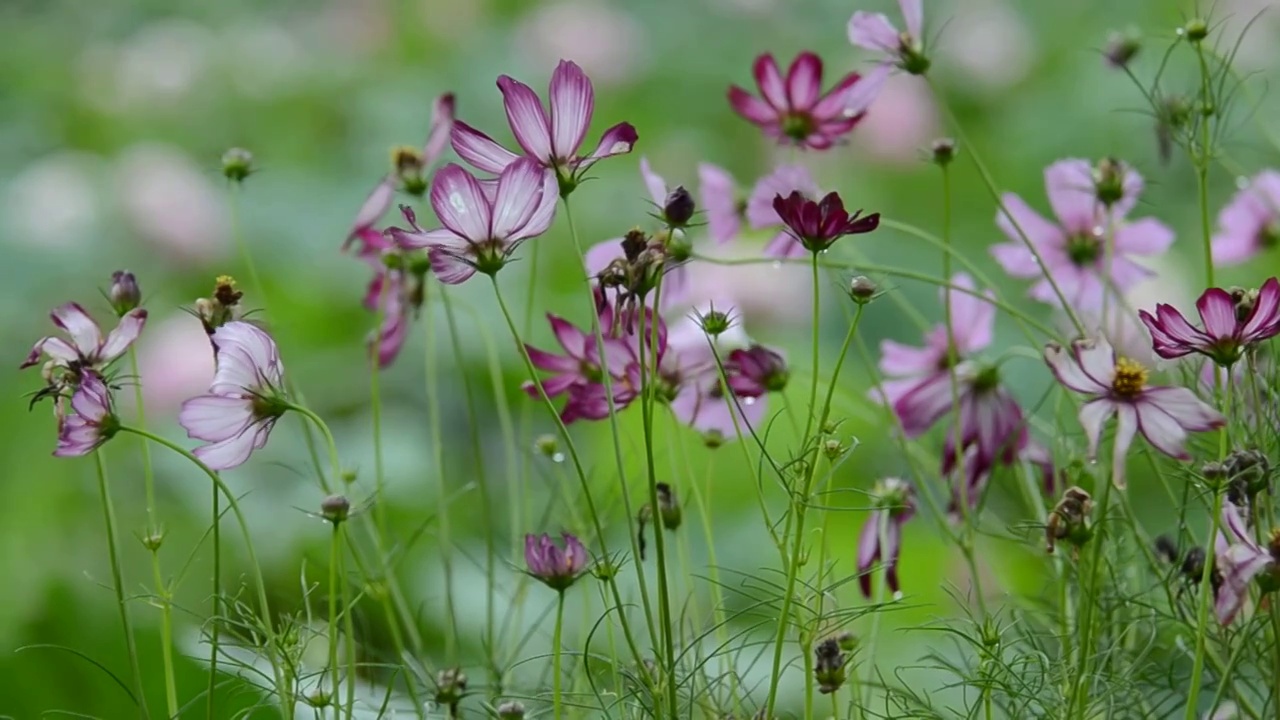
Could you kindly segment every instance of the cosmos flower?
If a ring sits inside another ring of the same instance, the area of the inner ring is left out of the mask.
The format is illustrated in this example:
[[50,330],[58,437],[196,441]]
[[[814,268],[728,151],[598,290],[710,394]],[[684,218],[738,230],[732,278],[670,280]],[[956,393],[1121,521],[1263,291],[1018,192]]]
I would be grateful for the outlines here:
[[1273,170],[1264,170],[1250,180],[1247,186],[1240,190],[1218,215],[1218,232],[1212,239],[1212,259],[1215,264],[1234,265],[1247,262],[1266,250],[1280,244],[1280,173]]
[[789,196],[796,191],[807,197],[816,197],[822,194],[806,167],[798,165],[779,165],[772,172],[758,180],[747,200],[745,208],[745,219],[753,230],[776,230],[775,234],[765,246],[764,256],[775,258],[802,257],[806,252],[802,244],[797,243],[773,204],[778,195]]
[[58,336],[48,336],[41,339],[34,345],[20,368],[26,368],[38,364],[42,356],[47,356],[56,366],[79,372],[86,370],[100,371],[125,353],[142,332],[147,316],[147,310],[138,307],[124,314],[115,328],[104,338],[97,322],[78,303],[63,304],[51,312],[52,322],[66,334],[70,342]]
[[116,434],[119,428],[119,422],[114,413],[109,389],[97,372],[87,371],[82,374],[79,385],[72,395],[70,405],[75,414],[67,414],[59,420],[58,441],[54,455],[60,457],[84,456],[95,450]]
[[1151,333],[1155,352],[1168,360],[1198,352],[1224,367],[1229,367],[1241,358],[1247,347],[1280,334],[1280,282],[1273,276],[1254,294],[1240,292],[1238,298],[1222,288],[1210,288],[1203,293],[1196,304],[1204,329],[1191,325],[1182,314],[1170,305],[1159,303],[1154,316],[1145,310],[1140,311],[1140,317]]
[[923,46],[923,0],[898,0],[906,29],[901,33],[884,14],[855,11],[848,24],[848,38],[851,44],[881,54],[881,66],[888,67],[895,66],[911,74],[922,75],[930,68],[930,61],[925,54]]
[[884,569],[886,585],[894,595],[900,592],[897,568],[901,550],[902,527],[915,515],[914,489],[908,482],[890,476],[878,482],[872,494],[875,508],[863,526],[859,538],[857,549],[857,563],[859,586],[864,596],[871,597],[872,585],[871,570],[878,560]]
[[851,131],[861,119],[861,114],[847,113],[850,93],[856,92],[861,77],[856,73],[848,73],[831,89],[822,94],[823,63],[813,52],[803,52],[793,61],[784,80],[773,55],[761,54],[754,63],[753,72],[760,98],[735,85],[729,88],[728,99],[736,113],[761,128],[765,135],[779,141],[817,150],[829,149],[842,136]]
[[[600,354],[594,333],[580,329],[561,317],[549,314],[547,318],[564,354],[551,353],[526,344],[526,348],[534,367],[554,374],[539,382],[549,398],[567,394],[568,401],[561,412],[561,420],[567,424],[579,419],[597,420],[608,418],[610,390],[615,411],[625,407],[637,396],[638,383],[633,385],[635,357],[627,341],[608,332],[609,317],[601,320],[604,353]],[[538,387],[532,380],[523,384],[524,391],[534,398],[540,397]],[[611,377],[609,387],[604,387],[605,372]]]
[[1264,592],[1271,592],[1280,587],[1280,532],[1272,532],[1268,546],[1259,545],[1249,530],[1240,509],[1228,501],[1222,508],[1221,524],[1225,532],[1220,532],[1215,540],[1216,567],[1221,576],[1221,583],[1218,587],[1215,604],[1215,613],[1222,624],[1227,625],[1233,621],[1249,597],[1249,586],[1256,578],[1264,582]]
[[[818,253],[827,249],[837,240],[847,235],[869,233],[878,228],[880,216],[876,212],[861,218],[861,211],[856,211],[851,215],[846,211],[842,200],[837,193],[832,192],[815,202],[796,190],[784,197],[779,193],[773,201],[774,210],[789,230],[792,239],[810,253]],[[794,252],[789,248],[784,254],[791,256]]]
[[575,536],[567,532],[562,534],[563,549],[547,534],[537,535],[527,534],[525,542],[525,556],[528,573],[553,589],[562,592],[572,585],[585,571],[589,559],[585,548]]
[[733,177],[724,169],[709,163],[699,163],[698,169],[701,206],[704,212],[709,236],[718,244],[724,244],[736,238],[740,231],[745,209],[744,201],[740,199]]

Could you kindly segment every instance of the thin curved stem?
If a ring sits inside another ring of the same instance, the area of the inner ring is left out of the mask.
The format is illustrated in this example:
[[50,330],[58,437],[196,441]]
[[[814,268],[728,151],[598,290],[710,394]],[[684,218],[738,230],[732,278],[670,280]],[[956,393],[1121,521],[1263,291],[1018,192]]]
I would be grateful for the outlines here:
[[338,620],[338,607],[340,602],[338,584],[338,567],[340,552],[340,522],[334,522],[331,535],[328,582],[329,587],[328,618],[328,663],[331,676],[331,695],[335,710],[340,707],[339,697],[341,688],[340,666],[338,660],[339,643]]
[[562,632],[564,608],[564,591],[557,593],[557,610],[553,638],[553,715],[556,720],[560,720],[562,716],[562,697],[561,693],[562,675]]
[[[1193,720],[1198,717],[1197,703],[1202,683],[1207,639],[1210,601],[1213,595],[1212,586],[1213,562],[1206,562],[1200,579],[1198,595],[1195,650],[1191,680],[1185,714],[1187,720]],[[1213,510],[1207,545],[1212,550],[1219,530],[1224,498],[1223,488],[1215,488]]]

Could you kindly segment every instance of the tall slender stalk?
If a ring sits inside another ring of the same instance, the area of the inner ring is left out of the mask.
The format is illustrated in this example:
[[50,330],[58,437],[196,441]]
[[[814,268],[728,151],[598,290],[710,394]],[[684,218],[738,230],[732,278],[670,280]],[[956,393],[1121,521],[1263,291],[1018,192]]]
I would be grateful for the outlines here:
[[341,688],[340,666],[338,660],[339,643],[338,610],[340,601],[338,583],[338,566],[341,549],[340,530],[340,522],[333,522],[330,546],[328,585],[329,600],[328,605],[328,664],[331,675],[330,692],[335,711],[335,719],[341,705],[339,697]]
[[564,591],[559,591],[557,595],[557,607],[553,638],[553,715],[556,720],[560,720],[562,716],[562,697],[561,693],[562,675],[562,632],[565,597]]
[[[1213,595],[1212,588],[1213,560],[1207,560],[1204,564],[1198,590],[1195,649],[1191,681],[1185,713],[1186,720],[1193,720],[1198,717],[1197,704],[1202,683],[1207,639],[1210,602]],[[1219,529],[1225,493],[1223,487],[1216,487],[1214,491],[1213,513],[1206,547],[1212,552]]]
[[453,551],[451,532],[452,526],[448,505],[449,494],[446,480],[447,475],[444,463],[444,450],[441,432],[443,427],[438,394],[435,390],[438,386],[438,361],[436,355],[436,343],[438,335],[433,319],[428,315],[424,363],[432,457],[437,487],[437,504],[439,508],[439,534],[437,541],[439,545],[444,576],[444,602],[445,606],[444,641],[444,656],[450,665],[456,664],[457,630],[454,584]]

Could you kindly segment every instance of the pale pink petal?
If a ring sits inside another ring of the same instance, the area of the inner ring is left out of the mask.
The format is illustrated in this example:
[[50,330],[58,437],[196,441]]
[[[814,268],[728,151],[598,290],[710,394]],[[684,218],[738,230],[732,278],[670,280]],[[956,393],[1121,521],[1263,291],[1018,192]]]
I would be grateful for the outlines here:
[[1174,419],[1179,425],[1188,430],[1201,432],[1222,427],[1226,421],[1224,416],[1214,408],[1203,401],[1192,390],[1182,387],[1155,387],[1143,391],[1143,400],[1159,408]]
[[401,232],[396,235],[398,244],[407,249],[422,249],[437,245],[455,246],[460,243],[465,244],[467,240],[446,227],[436,229],[412,233]]
[[1076,359],[1085,375],[1089,376],[1096,384],[1105,388],[1110,388],[1114,378],[1116,358],[1114,350],[1104,335],[1100,335],[1090,341],[1078,341],[1073,344],[1073,351]]
[[26,368],[38,364],[42,355],[47,355],[56,362],[66,365],[79,360],[80,356],[79,352],[64,340],[56,337],[44,337],[34,345],[20,368]]
[[736,187],[732,176],[720,167],[707,163],[700,163],[698,167],[700,185],[701,207],[705,211],[709,234],[716,243],[725,243],[735,238],[740,230],[741,218],[737,206]]
[[460,284],[471,278],[476,272],[474,267],[461,257],[462,253],[456,248],[452,248],[442,245],[437,245],[430,248],[428,252],[428,257],[432,271],[441,282],[452,285]]
[[1197,303],[1197,309],[1203,321],[1205,334],[1214,339],[1233,338],[1236,328],[1236,311],[1235,304],[1230,294],[1220,288],[1211,288],[1202,294]]
[[1189,460],[1190,456],[1184,448],[1187,433],[1180,423],[1160,406],[1146,399],[1147,393],[1132,405],[1136,413],[1139,430],[1152,446],[1168,456],[1181,460]]
[[541,205],[543,182],[545,171],[541,165],[529,158],[521,158],[505,168],[499,179],[498,188],[493,204],[488,238],[506,239],[527,225],[534,212]]
[[[850,103],[850,96],[858,86],[867,81],[867,77],[862,76],[855,72],[847,74],[830,89],[820,97],[811,109],[811,114],[818,119],[843,118]],[[860,114],[857,112],[847,113],[853,115]],[[871,72],[878,70],[880,65]],[[878,89],[875,94],[878,95]]]
[[147,311],[142,308],[135,308],[122,317],[117,325],[108,335],[99,355],[100,362],[109,363],[124,353],[141,334],[147,318]]
[[264,382],[273,386],[279,386],[283,373],[283,369],[275,343],[267,333],[251,323],[236,321],[225,324],[217,329],[211,339],[217,350],[217,368],[209,393],[236,395],[249,391],[260,391]]
[[86,455],[100,445],[103,439],[100,426],[81,416],[73,415],[62,419],[59,429],[57,445],[53,455],[57,457],[74,457]]
[[455,111],[456,107],[455,98],[452,93],[445,93],[437,98],[433,103],[431,118],[428,134],[423,146],[422,154],[423,164],[428,167],[434,164],[443,152],[445,147],[449,143],[455,119]]
[[1222,524],[1233,536],[1236,542],[1255,547],[1257,546],[1248,530],[1247,525],[1242,515],[1240,508],[1233,503],[1229,501],[1224,503],[1221,518]]
[[647,158],[641,157],[639,165],[641,174],[652,201],[660,208],[664,207],[666,201],[667,191],[664,179],[653,172]]
[[1125,469],[1128,451],[1139,427],[1137,412],[1133,406],[1126,404],[1116,404],[1117,422],[1112,451],[1113,456],[1112,469],[1112,483],[1119,488],[1126,487],[1125,474]]
[[[1066,237],[1062,229],[1033,210],[1017,194],[1007,193],[1001,196],[1003,209],[998,212],[996,222],[1001,231],[1016,245],[1024,245],[1023,235],[1025,232],[1026,239],[1041,252],[1048,248],[1065,246]],[[1006,270],[1012,274],[1014,269],[1006,266]],[[1035,262],[1031,259],[1025,262]]]
[[504,106],[510,126],[517,141],[529,156],[545,164],[551,163],[555,156],[552,149],[552,143],[547,115],[535,91],[525,84],[506,75],[501,75],[497,82],[504,99]]
[[771,258],[782,259],[802,257],[807,252],[801,243],[796,240],[788,231],[780,231],[766,245],[763,251],[763,256]]
[[479,184],[473,176],[459,165],[449,163],[436,173],[430,192],[430,202],[442,224],[458,235],[472,242],[482,242],[490,238],[491,208]]
[[732,108],[740,115],[749,121],[758,125],[766,125],[778,122],[778,111],[762,100],[737,86],[731,86],[728,92],[728,99]]
[[914,39],[918,41],[923,41],[923,0],[899,0],[900,9],[903,16],[907,32]]
[[1053,163],[1044,172],[1046,190],[1049,201],[1061,225],[1073,233],[1091,230],[1097,223],[1099,203],[1097,199],[1091,163],[1082,159],[1067,159]]
[[1099,382],[1085,373],[1076,359],[1073,352],[1055,344],[1050,344],[1043,350],[1043,356],[1059,383],[1072,390],[1083,393],[1092,394],[1106,392],[1110,386]]
[[992,341],[995,318],[994,294],[989,291],[979,295],[972,292],[976,287],[972,279],[966,273],[958,273],[952,279],[951,283],[954,287],[946,291],[950,297],[952,328],[951,332],[958,350],[963,354],[970,355],[985,349]]
[[1149,256],[1158,256],[1168,250],[1174,240],[1174,231],[1163,223],[1153,218],[1144,218],[1133,222],[1120,225],[1115,231],[1114,244],[1114,252],[1121,254]]
[[947,412],[951,409],[953,399],[950,374],[944,372],[940,372],[930,377],[898,400],[893,407],[900,420],[904,434],[909,438],[918,437],[930,428]]
[[554,220],[556,207],[559,200],[559,188],[556,173],[549,169],[543,171],[541,179],[542,186],[539,201],[526,224],[511,236],[510,240],[526,239],[540,235],[547,231]]
[[255,420],[252,398],[217,395],[206,395],[190,399],[183,403],[178,418],[179,423],[187,432],[189,437],[208,442],[221,442],[237,436],[244,432]]
[[896,54],[899,48],[900,42],[899,32],[884,14],[861,11],[856,11],[849,21],[847,30],[849,42],[855,46],[892,55]]
[[820,194],[817,185],[806,167],[796,164],[786,164],[778,166],[769,174],[757,181],[748,200],[745,215],[748,222],[755,230],[780,226],[781,221],[773,207],[774,198],[778,195],[787,196],[795,190],[808,197],[815,198]]
[[587,275],[591,277],[596,277],[615,260],[624,258],[625,254],[621,246],[622,238],[612,238],[590,247],[584,254],[584,263]]
[[349,245],[361,232],[370,229],[387,212],[393,201],[395,190],[395,182],[393,177],[387,176],[382,179],[369,194],[357,212],[356,217],[349,232],[345,245]]
[[802,52],[793,62],[789,69],[786,81],[786,93],[789,107],[797,109],[806,109],[812,107],[821,94],[821,84],[823,72],[823,67],[821,59],[811,52]]
[[594,351],[595,345],[594,339],[568,321],[556,315],[548,314],[547,318],[553,332],[561,346],[570,356],[580,358],[584,357],[584,351],[589,347]]
[[72,396],[70,405],[77,415],[94,423],[100,423],[110,413],[110,400],[107,387],[95,373],[84,373],[80,386]]
[[878,368],[888,376],[908,376],[929,373],[938,369],[941,362],[945,357],[946,344],[941,347],[929,346],[921,348],[904,345],[891,340],[882,340],[881,345],[881,357]]
[[259,439],[253,426],[248,426],[240,433],[226,440],[198,447],[193,450],[193,454],[213,470],[228,470],[236,468],[246,462],[254,450],[258,447]]
[[578,164],[578,169],[585,169],[598,160],[617,155],[629,153],[638,139],[638,134],[630,123],[622,122],[606,130],[597,146],[590,155],[580,160]]
[[97,324],[79,304],[73,302],[62,305],[52,311],[51,316],[55,324],[70,336],[73,344],[82,357],[96,357],[103,342],[100,330]]
[[1232,546],[1219,558],[1223,579],[1215,605],[1215,613],[1222,624],[1230,624],[1244,604],[1248,597],[1248,587],[1256,575],[1265,570],[1276,561],[1267,553],[1260,552],[1249,546],[1241,544]]
[[771,54],[762,54],[756,60],[753,67],[753,74],[764,100],[776,110],[783,110],[787,108],[787,96],[785,83],[774,58]]
[[[880,96],[893,69],[891,65],[881,63],[876,66],[866,74],[856,79],[849,89],[841,95],[844,114],[853,118],[866,113],[874,102]],[[823,116],[828,116],[830,109],[826,105],[828,98],[834,97],[834,92],[823,99],[814,110],[815,114],[821,109]]]
[[590,80],[576,63],[561,60],[551,78],[549,91],[551,112],[551,147],[554,158],[567,159],[576,155],[590,123],[594,108],[594,91]]
[[456,153],[465,161],[478,169],[489,173],[498,174],[519,156],[503,147],[487,135],[460,121],[456,121],[450,134],[451,143]]

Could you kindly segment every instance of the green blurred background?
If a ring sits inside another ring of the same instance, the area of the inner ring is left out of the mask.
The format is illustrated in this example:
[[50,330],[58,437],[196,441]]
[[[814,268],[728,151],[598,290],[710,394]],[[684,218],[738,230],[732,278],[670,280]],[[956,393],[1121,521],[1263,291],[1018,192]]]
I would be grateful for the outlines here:
[[[827,63],[828,81],[867,62],[845,39],[844,25],[855,8],[898,13],[883,0],[649,0],[645,2],[473,0],[255,2],[10,0],[0,7],[0,341],[9,350],[0,423],[0,563],[0,715],[26,719],[58,710],[111,719],[134,714],[123,692],[87,661],[40,644],[72,647],[123,675],[126,669],[108,570],[92,461],[51,459],[55,430],[47,404],[26,410],[39,373],[15,371],[31,343],[48,331],[47,309],[77,299],[109,323],[100,293],[115,268],[136,272],[152,316],[138,348],[151,426],[177,439],[176,406],[205,387],[211,364],[199,324],[183,311],[221,272],[236,275],[278,339],[292,380],[334,428],[357,504],[372,493],[373,447],[363,339],[374,319],[359,306],[367,269],[337,251],[362,196],[387,168],[390,146],[421,141],[434,95],[456,91],[460,118],[508,141],[495,76],[509,72],[541,90],[558,58],[575,59],[595,81],[598,102],[591,142],[606,125],[628,119],[641,134],[635,155],[608,161],[572,199],[584,243],[597,242],[648,220],[636,163],[643,153],[669,182],[696,186],[696,162],[723,164],[745,185],[787,157],[731,112],[723,96],[728,83],[749,85],[753,56],[772,50],[784,64],[799,50],[815,49]],[[1148,179],[1139,215],[1154,214],[1178,230],[1179,242],[1139,304],[1159,295],[1181,303],[1198,294],[1200,268],[1193,175],[1184,156],[1160,165],[1150,110],[1128,77],[1105,67],[1100,54],[1109,30],[1133,26],[1148,31],[1134,71],[1149,79],[1174,31],[1196,8],[1168,1],[1057,3],[929,0],[925,13],[934,48],[934,91],[916,78],[895,77],[847,147],[797,157],[852,204],[938,232],[941,182],[919,149],[949,130],[943,105],[953,109],[971,140],[954,169],[955,236],[979,267],[1000,278],[984,247],[998,240],[992,200],[965,156],[979,151],[1000,184],[1045,210],[1040,170],[1057,158],[1114,155],[1133,163]],[[523,532],[577,527],[557,487],[574,488],[564,467],[534,456],[533,439],[553,428],[515,391],[523,376],[484,282],[459,289],[461,362],[455,359],[434,294],[399,362],[381,377],[389,516],[397,539],[428,527],[401,564],[402,581],[419,612],[432,668],[445,665],[444,559],[453,569],[464,665],[478,658],[483,620],[485,531],[497,537],[503,586],[512,584]],[[328,531],[309,515],[321,498],[296,419],[281,422],[268,449],[228,477],[247,510],[277,607],[304,608],[301,589],[324,572]],[[739,449],[704,450],[688,430],[663,427],[660,455],[689,509],[680,536],[682,597],[692,583],[707,618],[709,557],[692,483],[710,511],[719,567],[766,577],[776,568]],[[884,671],[917,659],[934,641],[894,630],[958,613],[946,590],[968,587],[933,524],[920,518],[909,531],[901,573],[911,608],[887,617],[877,659]],[[1233,172],[1253,173],[1276,158],[1256,127],[1275,115],[1276,103],[1261,92],[1274,77],[1278,15],[1255,23],[1236,61],[1241,73],[1259,72],[1233,101],[1222,166],[1215,168],[1210,203],[1217,208],[1233,190]],[[137,442],[124,437],[107,446],[149,701],[162,709],[158,622],[141,534],[146,523]],[[735,293],[751,334],[791,349],[797,385],[807,385],[808,290],[804,274],[762,266],[709,277]],[[859,358],[841,385],[842,430],[862,442],[837,479],[836,504],[858,509],[876,477],[912,471],[865,402],[866,367]],[[177,576],[208,526],[208,483],[180,459],[156,449],[165,574]],[[1041,559],[1021,505],[993,503],[992,527],[1032,542],[987,541],[983,554],[994,585],[1039,593]],[[548,309],[584,321],[581,273],[562,216],[541,243],[535,318]],[[208,551],[204,547],[181,576],[177,617],[181,652],[195,655],[198,624],[208,613]],[[872,261],[940,275],[937,252],[897,232],[883,230],[852,241]],[[619,548],[626,541],[606,427],[578,427]],[[500,349],[507,398],[526,425],[516,448],[504,448],[487,369],[488,344]],[[915,321],[884,299],[868,308],[861,333],[871,348],[884,336],[916,343]],[[1216,2],[1214,39],[1229,45],[1265,0]],[[227,191],[217,159],[231,145],[249,148],[260,169],[237,194]],[[1004,375],[1027,403],[1041,397],[1049,379],[1038,363],[1015,359]],[[862,511],[832,514],[830,543],[847,575]],[[387,660],[386,633],[363,605],[361,646],[368,660]],[[832,355],[847,321],[831,278],[823,334]],[[893,280],[891,288],[936,321],[935,288]],[[206,687],[202,661],[182,659],[179,695],[190,700]],[[638,423],[630,416],[623,425],[631,478],[642,468]],[[548,609],[550,593],[533,590],[516,602],[527,625]],[[1191,93],[1196,83],[1183,56],[1171,69],[1167,90]],[[239,229],[265,285],[258,296],[232,235]],[[222,691],[225,715],[256,700],[233,684]],[[529,271],[519,265],[503,272],[513,298],[523,298]],[[228,585],[243,577],[243,553],[228,539]],[[1007,318],[1001,318],[997,350],[1026,341]],[[476,488],[482,476],[490,481],[495,509],[486,524]],[[423,358],[433,348],[442,380],[427,389]],[[466,374],[477,397],[471,420],[458,377]],[[479,431],[486,473],[474,464],[470,427]],[[533,343],[550,343],[545,324],[534,322]],[[1255,284],[1263,278],[1233,271],[1226,280]],[[433,430],[428,420],[432,401],[446,420]],[[837,597],[843,606],[861,603],[848,586]],[[1001,293],[1016,302],[1024,289],[1005,282]],[[571,627],[569,643],[582,645],[585,627]],[[524,657],[546,651],[544,632]],[[203,717],[201,702],[182,716]]]

